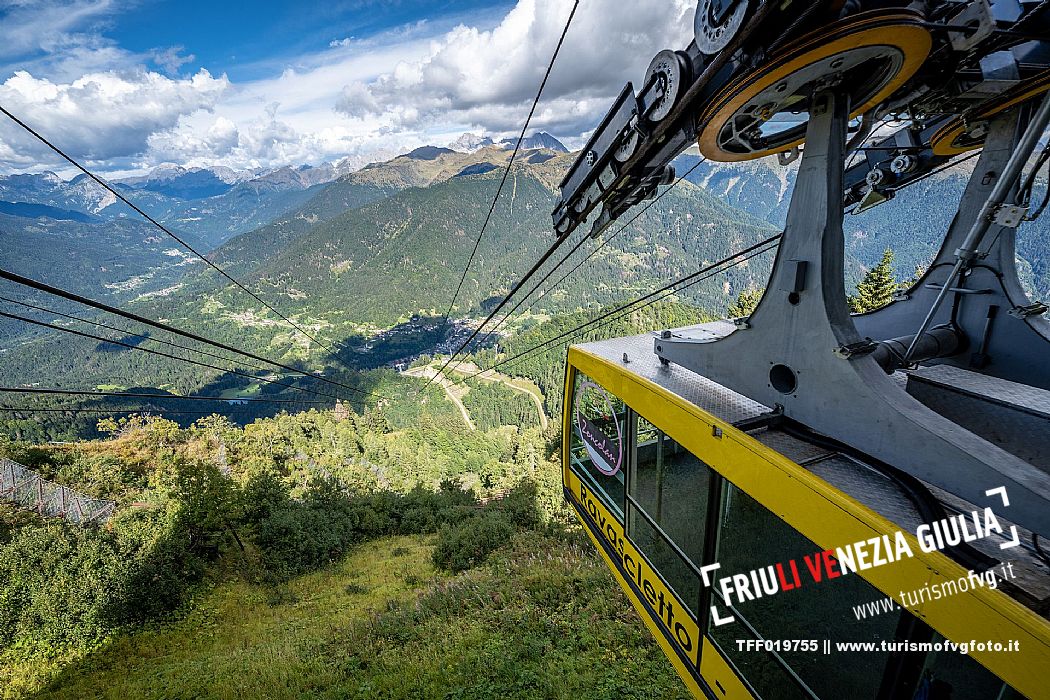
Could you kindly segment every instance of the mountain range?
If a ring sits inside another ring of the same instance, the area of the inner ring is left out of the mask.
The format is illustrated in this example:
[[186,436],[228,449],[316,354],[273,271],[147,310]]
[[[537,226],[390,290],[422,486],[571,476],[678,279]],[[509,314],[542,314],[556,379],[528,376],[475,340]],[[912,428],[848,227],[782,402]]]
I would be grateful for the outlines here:
[[[497,142],[491,137],[469,133],[465,133],[447,145],[448,149],[466,153],[472,153],[485,147],[496,146],[513,149],[518,139],[503,139]],[[566,154],[570,151],[557,138],[545,132],[538,132],[521,140],[521,149],[543,149]]]
[[[317,168],[286,168],[261,174],[170,168],[118,184],[128,196],[209,254],[209,258],[298,323],[341,345],[340,363],[360,367],[363,352],[396,329],[418,326],[416,319],[441,319],[462,276],[512,151],[505,145],[464,137],[452,148],[426,146],[313,185],[303,175]],[[293,361],[316,362],[318,348],[284,326],[273,314],[203,266],[157,230],[110,203],[81,178],[68,181],[48,174],[0,178],[0,199],[11,198],[14,211],[0,207],[0,266],[94,296],[112,296],[137,312]],[[770,160],[730,165],[700,163],[690,176],[622,231],[615,226],[605,235],[617,237],[558,289],[543,287],[527,314],[508,325],[510,331],[558,315],[618,302],[641,294],[769,235],[782,225],[795,174]],[[469,321],[483,316],[551,242],[550,217],[558,183],[575,156],[558,149],[524,144],[464,279],[451,316]],[[194,391],[211,374],[150,357],[131,361],[127,353],[92,354],[92,344],[7,322],[0,349],[6,350],[0,381],[146,384]],[[895,200],[845,221],[850,285],[890,247],[897,253],[897,278],[904,279],[932,257],[965,183],[966,169],[949,169],[900,194]],[[680,300],[719,315],[744,288],[764,286],[771,260],[766,255],[682,294]],[[1050,235],[1045,219],[1023,227],[1019,243],[1021,272],[1034,292],[1047,294]],[[40,362],[39,357],[58,357],[79,344],[84,361]],[[681,174],[697,163],[697,156],[683,155],[674,163]],[[573,265],[598,244],[585,242],[567,264]],[[210,187],[223,192],[195,199]],[[5,293],[20,298],[24,291],[5,288]]]

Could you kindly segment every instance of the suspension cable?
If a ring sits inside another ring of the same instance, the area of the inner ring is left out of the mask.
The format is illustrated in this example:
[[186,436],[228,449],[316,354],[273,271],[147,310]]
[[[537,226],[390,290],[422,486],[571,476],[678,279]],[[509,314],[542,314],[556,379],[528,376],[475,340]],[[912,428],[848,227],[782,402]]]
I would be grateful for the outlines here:
[[627,314],[652,305],[674,294],[695,285],[716,274],[724,272],[774,248],[772,244],[781,238],[782,234],[777,234],[746,248],[645,295],[613,309],[556,336],[531,347],[511,357],[497,362],[485,369],[480,369],[464,379],[470,379],[479,375],[520,359],[560,340],[578,333],[603,321],[607,325]]
[[[126,336],[142,339],[144,341],[150,341],[210,357],[227,362],[233,362],[232,359],[218,354],[144,334],[135,333],[125,328],[111,326],[102,322],[92,320],[61,312],[57,310],[13,299],[0,295],[0,301],[15,304],[45,313],[54,315],[108,330],[121,333]],[[268,371],[256,365],[246,365],[251,369],[258,371]]]
[[191,401],[224,402],[235,404],[243,402],[277,404],[321,404],[328,405],[330,401],[286,399],[273,399],[253,397],[239,398],[231,398],[195,395],[191,396],[137,392],[125,392],[90,390],[75,390],[55,388],[27,387],[0,387],[0,393],[8,393],[36,395],[84,396],[106,398],[140,398]]
[[541,83],[523,127],[520,137],[516,143],[488,212],[477,237],[445,316],[445,322],[449,318],[460,293],[467,274],[492,216],[494,209],[507,180],[509,175],[541,96],[563,44],[565,37],[573,19],[579,4],[579,0],[575,1]]
[[360,389],[328,378],[321,375],[317,375],[227,344],[207,338],[198,334],[180,329],[170,324],[156,321],[92,299],[1,269],[0,278],[24,286],[56,296],[180,336],[297,374],[302,376],[314,378],[322,382],[367,396],[391,400],[388,396]]
[[179,244],[253,299],[271,311],[297,331],[332,353],[332,348],[312,335],[283,314],[198,251],[184,240],[132,202],[114,187],[92,172],[0,104],[1,112],[50,149],[120,200],[125,204]]
[[501,318],[485,335],[479,342],[480,345],[485,342],[502,327],[530,296],[557,270],[574,254],[578,251],[590,237],[585,234],[569,251],[566,255],[553,266],[547,272],[524,296],[520,298],[516,305]]
[[0,311],[0,317],[7,318],[20,321],[41,327],[106,343],[178,361],[203,367],[253,380],[290,388],[312,394],[338,399],[343,399],[341,397],[288,383],[252,375],[241,371],[228,369],[200,361],[181,357],[171,354],[80,331],[70,328],[59,326],[11,313]]
[[[455,359],[504,306],[518,289],[524,285],[570,235],[571,231],[561,235],[539,260],[511,290],[508,294],[500,303],[467,339],[461,344],[444,364],[424,385],[417,393],[417,395],[428,388],[451,364]],[[554,286],[558,285],[570,274],[576,271],[589,259],[623,231],[647,210],[663,197],[667,192],[695,170],[698,166],[707,160],[702,158],[686,173],[653,199],[615,233],[607,239],[578,264],[568,273],[562,276]]]
[[[570,275],[578,269],[621,233],[672,189],[695,171],[707,159],[701,155],[699,160],[687,171],[651,200],[628,221],[609,237],[605,239],[589,254],[567,273],[561,277],[542,294],[526,307],[527,312],[541,299],[548,294],[550,289],[555,289]],[[577,251],[588,238],[587,235],[578,243],[526,294],[524,298],[493,327],[481,342],[486,340],[499,329],[520,306],[573,254]]]
[[148,409],[93,409],[71,408],[44,408],[0,406],[0,412],[17,413],[52,413],[75,414],[93,414],[116,415],[122,414],[141,415],[157,415],[161,417],[172,415],[194,415],[203,416],[207,413],[201,410],[195,411],[186,410],[172,411],[165,410],[155,414]]

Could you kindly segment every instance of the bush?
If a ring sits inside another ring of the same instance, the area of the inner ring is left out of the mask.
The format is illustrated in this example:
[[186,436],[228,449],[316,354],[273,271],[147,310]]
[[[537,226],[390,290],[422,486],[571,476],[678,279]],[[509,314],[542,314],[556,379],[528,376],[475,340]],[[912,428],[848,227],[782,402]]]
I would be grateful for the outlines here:
[[335,523],[324,511],[289,502],[277,509],[258,525],[255,540],[257,545],[262,551],[264,562],[271,573],[279,577],[288,577],[321,565],[342,554],[350,543],[340,524]]
[[8,543],[0,547],[0,648],[16,645],[50,655],[67,649],[80,650],[89,648],[120,627],[156,619],[184,605],[193,586],[201,579],[207,561],[191,550],[189,534],[172,513],[160,512],[133,512],[114,522],[111,530],[84,528],[59,521],[20,528]]
[[122,572],[121,557],[113,538],[99,531],[85,530],[59,523],[20,529],[8,544],[0,548],[0,648],[18,644],[43,651],[67,646],[86,647],[100,641],[119,620],[116,615]]
[[454,526],[443,526],[439,532],[438,541],[432,557],[434,564],[440,568],[453,572],[463,571],[483,563],[491,553],[508,542],[516,529],[504,514],[492,511],[465,520]]
[[541,516],[537,504],[537,486],[529,481],[515,487],[503,498],[493,503],[493,508],[504,514],[511,523],[518,529],[533,529],[539,526],[541,522]]
[[301,501],[287,500],[269,509],[270,513],[257,524],[255,542],[262,551],[264,562],[272,575],[284,578],[319,567],[343,556],[352,545],[365,540],[396,533],[399,529],[396,517],[400,497],[396,494],[386,493],[350,495],[342,491],[336,482],[326,479],[316,479],[307,484]]
[[256,525],[271,515],[289,499],[289,490],[276,472],[270,469],[255,469],[247,475],[240,490],[240,511],[238,520],[240,524],[252,526]]
[[203,576],[209,558],[193,550],[190,536],[179,511],[130,511],[113,523],[120,559],[113,619],[116,625],[145,622],[165,615],[183,606],[189,598],[192,588]]
[[17,645],[26,652],[50,655],[92,647],[118,628],[162,617],[186,603],[194,586],[201,580],[207,563],[217,555],[231,503],[229,483],[212,468],[169,459],[156,473],[149,508],[125,510],[104,528],[85,528],[56,520],[20,526],[0,548],[0,649]]

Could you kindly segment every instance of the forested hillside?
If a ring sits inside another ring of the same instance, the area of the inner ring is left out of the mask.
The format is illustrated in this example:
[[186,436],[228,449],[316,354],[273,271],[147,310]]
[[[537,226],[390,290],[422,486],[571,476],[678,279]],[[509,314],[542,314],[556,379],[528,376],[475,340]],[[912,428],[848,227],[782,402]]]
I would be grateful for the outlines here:
[[[333,354],[299,334],[212,271],[201,269],[178,281],[167,294],[137,300],[133,311],[305,368],[322,369],[362,388],[397,387],[397,382],[352,373],[436,349],[454,328],[440,323],[499,183],[499,170],[460,176],[469,163],[497,163],[510,157],[504,149],[487,148],[472,154],[438,150],[412,154],[370,167],[329,184],[294,212],[226,244],[213,258],[275,306],[331,346]],[[615,303],[645,292],[768,236],[773,229],[691,184],[683,182],[621,232],[616,226],[606,235],[617,237],[556,290],[549,285],[530,305],[531,322],[508,324],[511,332],[551,317]],[[98,341],[21,328],[22,337],[0,368],[0,382],[91,387],[155,387],[181,394],[198,393],[230,397],[290,395],[269,384],[256,395],[251,378],[117,347],[95,353]],[[535,159],[526,151],[523,163],[515,166],[465,280],[452,317],[479,318],[508,291],[510,284],[551,244],[550,215],[556,187],[570,156]],[[688,301],[717,316],[742,289],[763,285],[770,261],[760,258],[704,283],[689,293]],[[156,337],[155,331],[123,322],[119,328]],[[597,242],[583,245],[570,264],[587,256]],[[235,407],[230,416],[270,415]],[[76,420],[90,434],[90,415]],[[230,369],[229,363],[207,359],[207,363]],[[251,376],[270,376],[265,372],[247,369]],[[275,380],[290,382],[281,372]],[[79,315],[95,318],[89,309]]]
[[501,148],[487,148],[470,154],[441,149],[430,152],[412,152],[385,162],[371,164],[322,187],[303,205],[246,234],[233,239],[216,251],[215,260],[226,268],[236,271],[250,271],[271,260],[271,255],[320,224],[335,219],[353,218],[357,208],[409,188],[424,188],[460,175],[466,168],[505,165],[511,153]]
[[[60,285],[76,293],[107,298],[115,302],[124,302],[167,289],[188,273],[197,261],[190,260],[190,254],[144,221],[125,219],[85,222],[47,217],[30,218],[0,214],[0,268],[46,283]],[[65,311],[73,310],[76,306],[35,294],[24,288],[4,284],[0,295],[19,300],[34,298]],[[0,318],[0,348],[10,348],[11,341],[26,330],[24,324]],[[191,244],[202,243],[191,238]]]

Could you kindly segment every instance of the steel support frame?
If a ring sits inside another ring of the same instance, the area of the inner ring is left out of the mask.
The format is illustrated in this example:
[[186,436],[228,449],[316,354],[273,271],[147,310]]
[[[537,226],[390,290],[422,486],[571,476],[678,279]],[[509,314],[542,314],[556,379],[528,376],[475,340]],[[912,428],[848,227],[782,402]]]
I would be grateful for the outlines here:
[[[1000,506],[999,515],[1043,536],[1050,536],[1050,476],[925,407],[886,374],[866,351],[872,345],[858,330],[847,306],[844,282],[844,243],[842,229],[843,164],[849,108],[845,97],[827,91],[817,99],[808,125],[806,143],[782,239],[767,290],[747,325],[728,332],[707,330],[692,338],[688,332],[663,334],[653,342],[661,361],[680,365],[763,404],[778,408],[788,417],[982,507]],[[984,491],[1005,485],[1011,503],[1008,511],[1001,510],[1001,500],[989,498]],[[741,361],[745,358],[764,358],[765,364]]]
[[[966,338],[967,351],[957,355],[932,361],[927,364],[947,364],[1012,381],[1050,390],[1050,322],[1043,315],[1027,315],[1020,312],[1033,303],[1019,281],[1016,265],[1016,236],[1026,230],[993,224],[985,236],[978,255],[953,283],[944,303],[932,319],[933,326],[950,324]],[[878,339],[892,338],[915,333],[956,264],[956,255],[995,186],[1027,125],[1027,109],[1014,109],[1001,114],[991,122],[985,146],[961,199],[959,207],[940,249],[924,275],[898,300],[885,307],[853,318],[858,331],[863,336]]]

